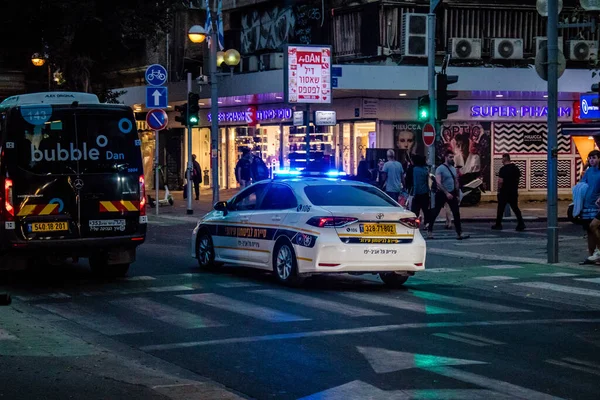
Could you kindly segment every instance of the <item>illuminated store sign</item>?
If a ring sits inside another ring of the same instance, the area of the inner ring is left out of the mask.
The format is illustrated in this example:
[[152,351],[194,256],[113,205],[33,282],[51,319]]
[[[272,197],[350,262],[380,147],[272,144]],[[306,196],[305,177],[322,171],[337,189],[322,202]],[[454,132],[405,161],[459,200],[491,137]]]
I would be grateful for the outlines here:
[[[509,118],[546,118],[548,113],[548,108],[545,106],[524,106],[484,105],[475,105],[471,107],[470,112],[471,117],[482,118],[500,118],[504,117]],[[569,117],[572,113],[572,107],[558,107],[558,117]]]
[[[291,119],[293,113],[292,109],[288,108],[284,108],[281,109],[256,110],[256,121],[273,120],[282,119]],[[236,122],[247,123],[249,119],[248,111],[237,111],[233,112],[220,112],[218,115],[219,122]],[[207,117],[208,121],[212,120],[210,112]]]

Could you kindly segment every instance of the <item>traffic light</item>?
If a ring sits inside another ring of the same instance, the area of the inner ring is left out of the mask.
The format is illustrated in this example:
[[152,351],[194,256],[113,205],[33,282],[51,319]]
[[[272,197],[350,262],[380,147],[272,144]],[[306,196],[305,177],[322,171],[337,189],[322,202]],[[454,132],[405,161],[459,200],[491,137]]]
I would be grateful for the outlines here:
[[455,113],[459,110],[459,105],[447,105],[448,101],[458,96],[458,92],[454,91],[448,91],[448,85],[458,82],[459,77],[454,75],[438,74],[436,78],[437,82],[437,96],[436,102],[437,120],[442,121],[447,119],[449,114]]
[[199,109],[199,101],[200,97],[198,94],[190,92],[188,95],[189,110],[188,119],[190,126],[194,126],[198,124],[199,120],[199,115],[198,117]]
[[600,106],[600,83],[596,83],[592,85],[591,89],[598,97],[593,98],[592,101],[592,105],[597,107]]
[[183,104],[181,105],[175,106],[175,111],[179,113],[179,115],[175,116],[175,121],[179,122],[181,125],[186,126],[188,125],[188,106],[187,104]]
[[427,95],[418,98],[418,112],[417,117],[419,121],[429,121],[430,115],[430,97]]

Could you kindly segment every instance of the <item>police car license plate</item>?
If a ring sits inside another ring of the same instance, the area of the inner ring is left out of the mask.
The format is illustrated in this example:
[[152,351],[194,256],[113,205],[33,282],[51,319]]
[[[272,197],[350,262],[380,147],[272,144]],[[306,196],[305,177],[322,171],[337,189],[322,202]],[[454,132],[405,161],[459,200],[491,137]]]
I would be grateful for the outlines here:
[[30,231],[34,233],[41,232],[49,232],[64,231],[68,231],[68,222],[49,222],[47,223],[32,223]]
[[361,224],[360,229],[361,233],[368,236],[390,236],[396,234],[396,228],[395,224]]

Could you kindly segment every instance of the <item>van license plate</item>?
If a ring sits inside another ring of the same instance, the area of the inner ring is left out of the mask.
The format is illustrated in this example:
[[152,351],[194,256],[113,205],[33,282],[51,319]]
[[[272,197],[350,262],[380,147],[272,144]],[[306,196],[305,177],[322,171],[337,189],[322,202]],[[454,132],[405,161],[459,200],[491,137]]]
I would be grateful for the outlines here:
[[368,236],[390,236],[396,234],[396,224],[361,224],[360,227],[361,233]]
[[68,231],[68,222],[49,222],[47,223],[31,223],[31,232],[35,233],[40,232],[49,232],[64,231]]

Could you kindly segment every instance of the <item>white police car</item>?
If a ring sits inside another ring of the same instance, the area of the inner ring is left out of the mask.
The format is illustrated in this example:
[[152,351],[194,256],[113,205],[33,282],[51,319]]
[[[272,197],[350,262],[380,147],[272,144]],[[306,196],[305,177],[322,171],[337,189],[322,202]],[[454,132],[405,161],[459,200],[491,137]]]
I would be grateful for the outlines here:
[[211,267],[222,263],[242,265],[273,271],[278,280],[287,284],[299,284],[305,277],[315,274],[348,273],[357,274],[378,274],[385,283],[391,286],[401,286],[414,272],[425,270],[426,243],[419,231],[419,221],[413,213],[405,209],[376,187],[360,182],[324,177],[297,176],[258,182],[240,192],[227,202],[218,202],[212,211],[201,219],[192,234],[192,254],[203,268]]

